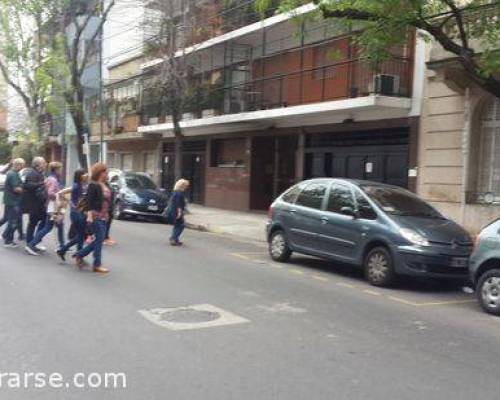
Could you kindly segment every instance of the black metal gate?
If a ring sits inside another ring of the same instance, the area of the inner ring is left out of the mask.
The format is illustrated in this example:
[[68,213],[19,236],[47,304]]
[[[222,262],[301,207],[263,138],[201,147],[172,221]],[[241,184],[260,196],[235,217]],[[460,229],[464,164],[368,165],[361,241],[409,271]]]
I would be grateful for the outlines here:
[[[187,194],[188,200],[193,203],[203,204],[205,191],[205,179],[206,141],[185,141],[182,146],[182,154],[183,160],[182,177],[189,180],[191,184],[190,188]],[[175,163],[174,142],[168,142],[163,144],[163,162],[162,179],[163,185],[168,191],[172,190],[175,183],[174,169]]]
[[409,150],[409,137],[408,130],[402,129],[392,129],[385,131],[374,131],[321,134],[312,135],[307,138],[304,170],[305,178],[322,177],[340,177],[367,180],[392,184],[403,187],[408,187]]

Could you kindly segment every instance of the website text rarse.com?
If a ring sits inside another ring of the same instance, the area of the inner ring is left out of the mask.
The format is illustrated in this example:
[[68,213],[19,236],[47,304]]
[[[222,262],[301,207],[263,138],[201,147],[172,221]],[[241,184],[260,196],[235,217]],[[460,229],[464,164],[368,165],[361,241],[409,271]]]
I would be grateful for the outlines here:
[[121,372],[119,373],[111,372],[99,373],[95,372],[89,373],[84,373],[80,372],[76,373],[67,381],[62,373],[25,372],[21,373],[7,372],[0,372],[0,391],[4,389],[42,389],[46,388],[53,389],[63,389],[70,388],[83,389],[87,388],[94,389],[123,389],[127,387],[127,383],[126,374]]

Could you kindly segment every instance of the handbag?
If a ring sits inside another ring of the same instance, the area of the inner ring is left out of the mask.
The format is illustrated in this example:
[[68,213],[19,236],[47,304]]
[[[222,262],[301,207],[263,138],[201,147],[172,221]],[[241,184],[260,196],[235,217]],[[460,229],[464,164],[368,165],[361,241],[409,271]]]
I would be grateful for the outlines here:
[[89,210],[89,206],[87,196],[84,196],[83,198],[79,200],[78,204],[76,206],[76,210],[81,213],[84,213],[88,211]]

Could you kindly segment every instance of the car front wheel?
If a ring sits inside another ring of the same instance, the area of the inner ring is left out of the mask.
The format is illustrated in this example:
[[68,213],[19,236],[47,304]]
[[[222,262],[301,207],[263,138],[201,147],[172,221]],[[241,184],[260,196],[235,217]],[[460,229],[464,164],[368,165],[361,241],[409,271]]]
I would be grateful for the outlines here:
[[387,248],[383,247],[376,247],[369,251],[365,259],[364,266],[365,276],[369,283],[375,286],[385,287],[390,286],[395,282],[395,275],[392,256]]
[[279,230],[274,232],[271,237],[269,244],[269,252],[272,259],[279,262],[286,262],[290,257],[292,252],[288,246],[285,234],[283,231]]
[[476,290],[478,299],[481,306],[487,313],[495,315],[500,316],[500,269],[494,269],[489,271],[488,271],[481,276],[478,282]]

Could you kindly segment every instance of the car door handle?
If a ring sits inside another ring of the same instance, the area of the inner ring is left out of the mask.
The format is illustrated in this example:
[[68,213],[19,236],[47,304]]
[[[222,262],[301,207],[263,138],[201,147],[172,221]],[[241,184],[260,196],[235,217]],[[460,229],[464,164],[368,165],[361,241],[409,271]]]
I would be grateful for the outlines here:
[[321,220],[322,224],[325,224],[329,222],[329,221],[328,217],[322,217]]
[[289,213],[294,214],[298,211],[295,209],[291,209],[290,208]]

